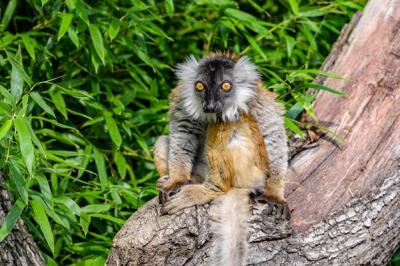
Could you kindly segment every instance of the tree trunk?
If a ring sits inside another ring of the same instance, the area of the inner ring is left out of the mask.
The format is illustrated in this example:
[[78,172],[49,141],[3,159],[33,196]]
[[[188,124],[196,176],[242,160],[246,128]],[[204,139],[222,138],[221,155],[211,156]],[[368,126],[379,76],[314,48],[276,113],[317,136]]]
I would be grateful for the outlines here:
[[[343,90],[347,95],[343,97],[320,91],[317,96],[314,106],[320,124],[339,134],[343,142],[334,144],[322,137],[307,149],[304,145],[296,146],[297,153],[292,157],[286,192],[291,218],[289,223],[286,215],[269,204],[252,206],[249,265],[358,265],[363,264],[384,265],[399,246],[400,236],[400,47],[400,0],[370,0],[362,15],[356,15],[350,24],[346,26],[322,68],[340,75],[345,79],[318,78],[320,82],[327,86]],[[114,239],[111,251],[107,261],[107,265],[207,265],[210,245],[208,205],[190,208],[171,216],[160,216],[160,207],[154,198],[132,215]]]
[[[0,244],[0,266],[41,266],[45,265],[44,261],[40,252],[32,237],[28,232],[24,225],[22,220],[19,220],[16,224],[11,232]],[[11,203],[9,195],[7,191],[1,187],[2,184],[4,184],[4,180],[0,173],[0,224],[3,224],[4,219],[11,207]]]

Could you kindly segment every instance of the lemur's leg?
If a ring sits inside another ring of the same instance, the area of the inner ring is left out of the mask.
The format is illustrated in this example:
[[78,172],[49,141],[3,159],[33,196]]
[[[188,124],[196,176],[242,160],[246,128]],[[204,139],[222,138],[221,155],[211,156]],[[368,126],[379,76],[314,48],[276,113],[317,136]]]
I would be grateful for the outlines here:
[[157,181],[157,182],[156,186],[159,191],[159,203],[162,204],[168,200],[168,193],[166,193],[163,189],[163,185],[167,182],[169,178],[168,161],[169,141],[169,137],[167,136],[160,136],[157,140],[154,147],[154,163],[157,171],[160,177]]
[[195,184],[183,186],[179,192],[170,198],[168,202],[166,202],[162,211],[165,213],[172,214],[189,207],[196,205],[200,205],[208,203],[225,193],[211,184],[205,183],[203,184]]
[[160,177],[167,176],[168,174],[168,161],[169,141],[169,137],[167,136],[160,136],[157,140],[154,147],[154,162],[156,169],[160,176]]
[[285,199],[284,193],[285,181],[284,177],[281,176],[279,172],[274,172],[274,168],[270,169],[271,173],[265,182],[264,192],[264,196],[278,203],[282,204],[286,202]]

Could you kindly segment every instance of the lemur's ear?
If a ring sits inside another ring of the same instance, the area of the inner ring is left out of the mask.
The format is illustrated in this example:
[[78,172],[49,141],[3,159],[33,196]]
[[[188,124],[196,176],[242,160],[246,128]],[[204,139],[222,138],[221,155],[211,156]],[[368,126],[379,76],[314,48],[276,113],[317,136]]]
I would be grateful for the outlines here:
[[242,56],[236,63],[234,67],[234,74],[236,82],[237,83],[241,84],[243,86],[248,87],[252,85],[256,85],[259,79],[260,79],[260,75],[255,64],[251,62],[249,58],[246,56]]
[[176,71],[175,71],[177,78],[185,82],[192,82],[195,80],[197,72],[197,68],[199,64],[198,62],[192,54],[191,56],[187,57],[185,61],[186,62],[181,63],[176,66]]

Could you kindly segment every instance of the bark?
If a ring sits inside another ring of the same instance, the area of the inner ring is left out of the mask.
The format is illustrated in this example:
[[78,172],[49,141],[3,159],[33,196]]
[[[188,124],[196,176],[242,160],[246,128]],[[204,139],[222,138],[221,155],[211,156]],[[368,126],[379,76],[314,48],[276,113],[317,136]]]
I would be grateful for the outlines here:
[[[292,156],[286,191],[291,218],[279,208],[268,204],[252,206],[249,265],[358,265],[362,264],[384,265],[399,246],[400,238],[400,62],[400,2],[396,0],[370,0],[362,15],[356,15],[348,26],[343,29],[342,33],[322,68],[340,75],[345,79],[318,78],[319,82],[327,86],[343,90],[347,96],[340,97],[324,92],[318,92],[314,107],[320,123],[339,135],[344,141],[337,141],[326,136],[313,143],[295,142],[292,146]],[[194,207],[172,216],[161,216],[158,202],[154,199],[133,214],[116,236],[107,261],[107,265],[207,265],[212,235],[209,231],[208,205]]]
[[[45,263],[39,249],[35,243],[32,236],[29,233],[24,225],[22,220],[20,219],[16,224],[11,232],[0,244],[0,265],[5,266],[40,266],[45,265]],[[0,173],[0,224],[2,224],[4,219],[11,207],[10,197],[7,191],[1,187],[2,184],[4,184],[4,180]]]

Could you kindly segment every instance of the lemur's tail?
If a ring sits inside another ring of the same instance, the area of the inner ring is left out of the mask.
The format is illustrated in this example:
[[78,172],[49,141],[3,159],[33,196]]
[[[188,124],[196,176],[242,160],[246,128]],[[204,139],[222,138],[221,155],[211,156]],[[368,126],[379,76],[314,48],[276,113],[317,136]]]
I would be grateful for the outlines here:
[[240,189],[232,189],[225,195],[217,199],[214,206],[212,207],[210,216],[212,221],[213,242],[212,253],[210,257],[210,265],[215,266],[237,266],[246,265],[248,245],[248,234],[249,228],[248,223],[250,212],[248,190]]

